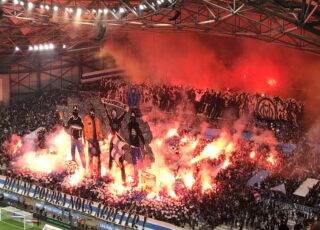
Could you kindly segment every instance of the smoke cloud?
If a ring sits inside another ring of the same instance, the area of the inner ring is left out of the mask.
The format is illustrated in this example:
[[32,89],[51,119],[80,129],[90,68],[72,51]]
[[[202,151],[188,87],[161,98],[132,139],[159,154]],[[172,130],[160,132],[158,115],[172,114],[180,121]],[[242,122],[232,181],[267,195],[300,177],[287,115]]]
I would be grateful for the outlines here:
[[172,84],[180,84],[202,88],[210,88],[217,89],[232,88],[254,93],[264,93],[277,96],[290,97],[300,100],[305,100],[306,119],[310,125],[314,118],[320,111],[320,97],[316,94],[320,89],[320,81],[316,79],[320,73],[319,65],[320,61],[319,57],[301,51],[263,42],[247,39],[228,37],[219,37],[206,34],[187,33],[133,32],[122,32],[110,30],[100,55],[112,55],[121,69],[125,69],[131,82],[146,82]]

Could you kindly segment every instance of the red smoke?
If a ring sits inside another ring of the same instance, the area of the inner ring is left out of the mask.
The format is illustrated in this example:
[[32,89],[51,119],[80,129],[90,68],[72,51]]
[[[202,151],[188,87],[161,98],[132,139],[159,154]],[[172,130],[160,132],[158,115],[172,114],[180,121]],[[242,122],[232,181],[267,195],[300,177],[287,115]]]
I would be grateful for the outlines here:
[[254,93],[258,92],[300,99],[307,99],[306,109],[311,118],[315,116],[311,112],[318,114],[320,105],[317,93],[320,89],[320,81],[316,80],[320,73],[318,66],[320,60],[318,56],[307,54],[301,51],[263,42],[247,39],[213,36],[206,34],[187,33],[133,32],[121,33],[117,31],[109,31],[102,54],[111,54],[119,66],[127,71],[131,81],[138,82],[144,82],[180,84],[194,86],[201,88],[212,88],[216,89],[229,88],[239,89]]

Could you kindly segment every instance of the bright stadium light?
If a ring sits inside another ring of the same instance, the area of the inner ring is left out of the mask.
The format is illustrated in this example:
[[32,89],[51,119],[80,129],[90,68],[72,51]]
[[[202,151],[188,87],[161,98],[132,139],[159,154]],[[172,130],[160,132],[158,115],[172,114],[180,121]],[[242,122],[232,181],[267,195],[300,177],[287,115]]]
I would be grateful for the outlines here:
[[125,11],[125,9],[121,7],[120,6],[119,11],[120,13],[124,13]]
[[44,5],[41,4],[40,7],[42,9],[44,9]]
[[38,51],[39,49],[38,45],[35,45],[33,49],[33,50]]
[[146,5],[142,4],[140,4],[139,7],[140,10],[143,10],[147,8]]
[[103,10],[104,14],[107,14],[108,13],[108,9],[107,8]]
[[58,6],[54,6],[53,9],[54,11],[58,11],[59,7],[58,9]]
[[23,6],[24,6],[24,2],[22,1],[20,1],[20,5]]
[[164,0],[157,0],[157,4],[160,5],[164,3]]
[[17,45],[15,48],[15,51],[20,51],[20,49]]
[[45,8],[47,10],[51,9],[50,8],[49,5],[46,5]]
[[101,13],[103,12],[102,9],[99,9],[98,12]]
[[66,45],[64,43],[62,48],[65,49],[66,47]]
[[44,50],[49,50],[49,48],[48,44],[45,44],[44,46]]
[[33,51],[33,47],[31,46],[29,46],[28,50],[31,51]]
[[19,4],[19,1],[18,0],[14,0],[13,2],[15,5]]
[[33,8],[33,3],[31,2],[28,3],[28,8]]
[[51,42],[49,45],[49,49],[53,50],[55,47]]
[[39,50],[41,51],[45,48],[44,47],[41,43],[39,46]]
[[79,7],[76,12],[76,15],[79,16],[81,15],[82,11],[81,7],[80,9]]

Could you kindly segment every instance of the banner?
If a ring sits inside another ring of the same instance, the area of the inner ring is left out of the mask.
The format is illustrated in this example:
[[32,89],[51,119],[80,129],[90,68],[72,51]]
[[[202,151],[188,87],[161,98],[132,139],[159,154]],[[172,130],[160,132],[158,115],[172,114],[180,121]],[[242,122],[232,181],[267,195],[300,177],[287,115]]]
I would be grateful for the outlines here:
[[277,205],[282,207],[282,209],[287,210],[293,210],[307,214],[314,213],[319,213],[320,210],[317,208],[309,207],[307,206],[294,203],[290,203],[282,202],[271,199],[264,199],[263,202],[267,204],[270,204],[268,203],[272,202]]
[[285,184],[283,183],[279,185],[271,188],[270,190],[275,191],[282,192],[282,193],[286,194],[286,191]]
[[[85,215],[93,216],[99,220],[109,223],[128,228],[132,228],[140,230],[168,230],[173,229],[180,230],[181,228],[168,223],[163,222],[152,219],[148,219],[148,217],[139,215],[130,211],[125,211],[111,207],[106,204],[98,203],[94,201],[71,195],[54,190],[49,189],[14,178],[0,175],[0,189],[12,193],[32,198],[37,200],[46,202],[55,206],[79,212]],[[133,209],[129,208],[127,209],[131,210]]]
[[320,180],[309,178],[307,178],[298,188],[293,194],[299,196],[306,197],[306,196],[309,192],[309,190],[315,186],[319,181]]
[[87,73],[83,73],[80,78],[80,82],[82,83],[86,83],[91,82],[98,81],[103,79],[106,78],[110,79],[120,77],[124,75],[124,74],[123,70],[116,68],[110,68],[112,69],[108,69],[91,72]]
[[262,181],[269,175],[269,171],[267,170],[259,170],[255,175],[251,177],[247,183],[249,186],[253,186],[257,185],[259,186]]
[[122,109],[125,109],[126,107],[127,106],[123,103],[119,101],[106,98],[101,98],[101,103],[112,106]]

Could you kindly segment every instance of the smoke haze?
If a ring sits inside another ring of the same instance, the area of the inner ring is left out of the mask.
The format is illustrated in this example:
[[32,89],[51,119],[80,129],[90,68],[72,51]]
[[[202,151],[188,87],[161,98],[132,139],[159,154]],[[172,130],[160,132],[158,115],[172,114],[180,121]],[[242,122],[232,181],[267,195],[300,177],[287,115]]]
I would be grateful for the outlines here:
[[307,102],[305,106],[306,113],[305,117],[309,124],[314,121],[315,116],[320,113],[320,99],[317,93],[320,89],[320,82],[317,78],[320,74],[320,57],[297,50],[259,41],[229,37],[220,37],[194,33],[136,32],[125,32],[109,31],[101,55],[109,54],[113,56],[120,68],[126,70],[131,82],[146,82],[172,84],[180,84],[202,88],[211,88],[215,89],[232,88],[254,93],[264,93],[303,100]]

